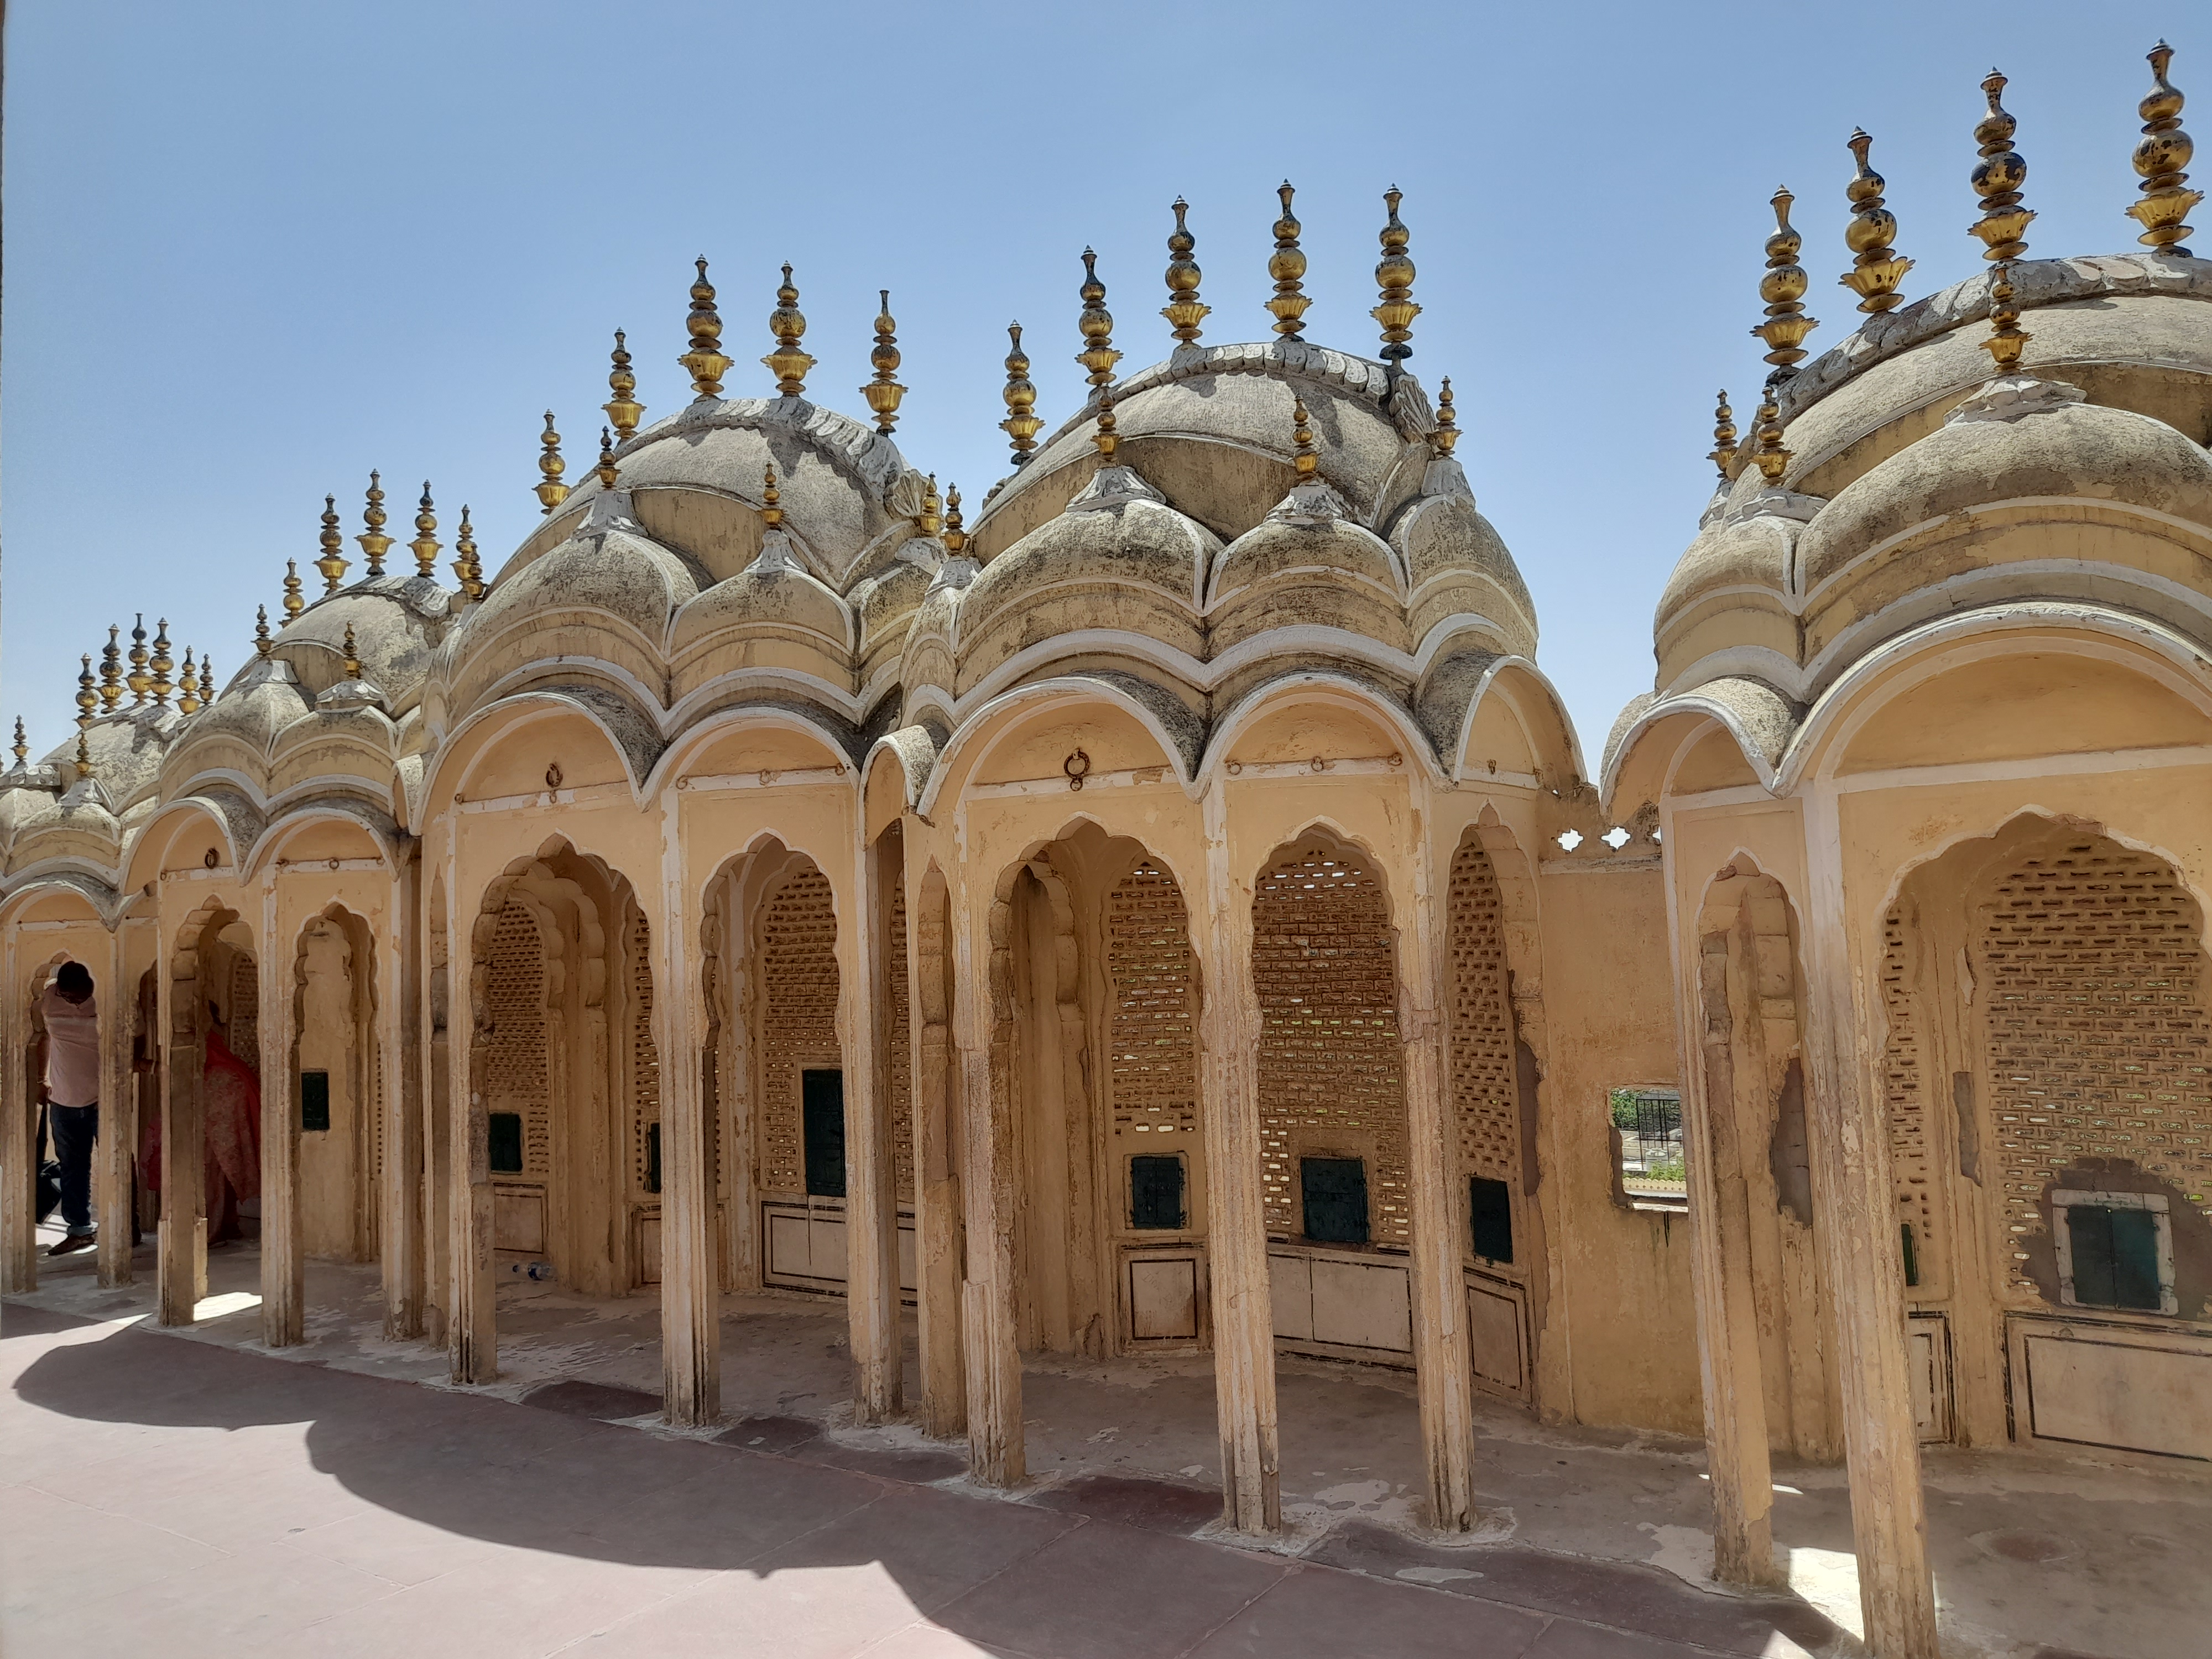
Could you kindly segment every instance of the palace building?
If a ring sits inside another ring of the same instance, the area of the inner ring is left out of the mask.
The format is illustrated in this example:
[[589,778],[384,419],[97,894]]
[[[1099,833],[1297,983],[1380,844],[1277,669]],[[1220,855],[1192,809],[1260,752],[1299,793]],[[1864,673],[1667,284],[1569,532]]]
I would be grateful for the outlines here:
[[[791,269],[769,319],[769,396],[738,395],[705,260],[690,292],[687,406],[648,421],[619,334],[599,458],[574,485],[548,416],[535,532],[488,574],[463,514],[448,564],[428,487],[403,544],[373,474],[356,560],[328,502],[312,595],[296,571],[228,680],[141,621],[85,661],[76,733],[0,777],[0,1040],[23,1054],[52,968],[88,965],[107,1021],[99,1214],[157,1216],[160,1319],[188,1324],[207,1283],[201,1067],[211,1024],[260,1075],[262,1336],[301,1341],[308,1256],[378,1262],[386,1337],[443,1346],[457,1382],[498,1376],[503,1285],[520,1263],[587,1296],[658,1301],[669,1421],[717,1419],[726,1291],[844,1298],[856,1422],[910,1417],[993,1486],[1024,1480],[1024,1356],[1210,1355],[1225,1522],[1249,1534],[1280,1528],[1277,1356],[1364,1362],[1415,1377],[1429,1526],[1478,1524],[1477,1401],[1515,1401],[1543,1421],[1704,1434],[1721,1579],[1772,1582],[1771,1455],[1839,1463],[1849,1472],[1869,1649],[1887,1659],[1936,1652],[1920,1447],[2036,1448],[2176,1464],[2212,1454],[2212,274],[2186,250],[2190,144],[2160,46],[2133,165],[2112,158],[2140,252],[2031,258],[2027,172],[1993,73],[1971,174],[1978,270],[1917,299],[1862,133],[1827,235],[1860,326],[1812,356],[1807,255],[1783,191],[1759,289],[1771,374],[1742,432],[1723,397],[1713,496],[1658,602],[1656,683],[1588,757],[1539,661],[1532,600],[1458,453],[1451,390],[1409,372],[1415,272],[1397,191],[1386,195],[1372,356],[1307,339],[1301,228],[1285,185],[1261,343],[1218,343],[1183,202],[1167,243],[1165,358],[1128,374],[1091,252],[1070,329],[1090,395],[1049,427],[1017,326],[1006,366],[1009,475],[968,501],[898,448],[899,357],[887,295],[860,419],[815,403]],[[35,1283],[26,1066],[0,1067],[0,1289]],[[128,1230],[103,1225],[101,1282],[133,1273]]]

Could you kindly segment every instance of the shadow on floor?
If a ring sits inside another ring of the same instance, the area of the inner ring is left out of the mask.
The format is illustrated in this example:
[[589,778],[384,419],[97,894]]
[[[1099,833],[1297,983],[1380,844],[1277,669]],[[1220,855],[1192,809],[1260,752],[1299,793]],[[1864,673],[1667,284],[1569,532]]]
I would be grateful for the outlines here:
[[[611,1423],[658,1411],[653,1395],[580,1381],[540,1385],[528,1398],[535,1411],[472,1394],[296,1365],[128,1328],[49,1348],[20,1372],[15,1390],[23,1403],[76,1419],[228,1431],[242,1465],[292,1444],[299,1424],[311,1464],[369,1505],[464,1538],[621,1565],[714,1571],[879,1564],[927,1617],[997,1651],[1122,1658],[1138,1653],[1252,1653],[1533,1656],[1771,1655],[1838,1652],[1846,1640],[1820,1613],[1795,1597],[1741,1600],[1701,1592],[1662,1571],[1516,1547],[1439,1547],[1353,1519],[1338,1523],[1299,1559],[1183,1540],[1218,1516],[1217,1493],[1169,1482],[1092,1474],[1006,1502],[918,1485],[958,1476],[963,1460],[942,1449],[869,1450],[842,1444],[805,1419],[770,1416],[741,1419],[712,1442],[640,1434]],[[84,1328],[69,1316],[11,1304],[3,1335],[54,1334]],[[1348,1626],[1338,1600],[1306,1607],[1318,1584],[1340,1582],[1359,1612]],[[1234,1626],[1237,1645],[1217,1645]]]

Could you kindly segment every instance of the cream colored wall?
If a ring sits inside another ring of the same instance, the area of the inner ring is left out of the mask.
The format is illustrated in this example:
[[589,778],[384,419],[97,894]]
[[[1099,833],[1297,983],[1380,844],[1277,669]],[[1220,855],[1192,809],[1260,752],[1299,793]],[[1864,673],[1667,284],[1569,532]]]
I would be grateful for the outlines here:
[[[351,981],[351,948],[337,924],[326,920],[311,923],[301,941],[298,1072],[321,1070],[329,1073],[331,1125],[326,1132],[300,1131],[302,1246],[310,1257],[353,1261],[364,1244],[358,1224],[359,1183],[368,1176],[362,1166],[362,1102]],[[264,1079],[264,1091],[282,1091],[284,1109],[297,1128],[301,1121],[297,1076],[290,1079]]]

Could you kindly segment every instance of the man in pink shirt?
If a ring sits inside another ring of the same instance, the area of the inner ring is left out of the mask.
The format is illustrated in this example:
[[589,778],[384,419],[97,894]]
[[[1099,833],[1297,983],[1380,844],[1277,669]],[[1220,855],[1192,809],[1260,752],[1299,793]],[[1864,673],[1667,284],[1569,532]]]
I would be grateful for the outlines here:
[[91,1156],[98,1130],[100,1079],[98,1018],[91,975],[82,963],[63,963],[40,1005],[43,1023],[40,1103],[47,1108],[60,1174],[60,1209],[68,1233],[47,1251],[56,1257],[93,1247],[96,1237],[90,1212]]

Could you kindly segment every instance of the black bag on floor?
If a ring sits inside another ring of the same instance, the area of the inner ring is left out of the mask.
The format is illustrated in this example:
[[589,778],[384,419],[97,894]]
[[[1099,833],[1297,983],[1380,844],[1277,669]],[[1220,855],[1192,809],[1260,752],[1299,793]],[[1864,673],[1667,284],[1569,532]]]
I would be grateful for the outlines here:
[[40,1224],[45,1222],[58,1209],[61,1195],[61,1167],[57,1160],[47,1157],[48,1131],[48,1109],[43,1103],[40,1107],[37,1129],[36,1154],[35,1218]]

